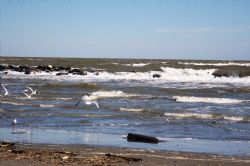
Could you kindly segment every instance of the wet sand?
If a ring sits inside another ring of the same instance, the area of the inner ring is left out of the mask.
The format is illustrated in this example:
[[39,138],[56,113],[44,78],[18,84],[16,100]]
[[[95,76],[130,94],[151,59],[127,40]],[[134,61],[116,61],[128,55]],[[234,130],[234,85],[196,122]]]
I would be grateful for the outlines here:
[[160,166],[167,165],[222,165],[228,166],[243,165],[250,165],[250,157],[240,157],[226,156],[207,154],[178,152],[156,151],[141,150],[128,148],[99,147],[95,146],[79,145],[60,145],[38,144],[17,144],[5,142],[2,142],[1,146],[0,155],[0,165],[11,165],[15,166],[20,165],[76,165],[99,166],[141,166],[149,166],[156,165]]

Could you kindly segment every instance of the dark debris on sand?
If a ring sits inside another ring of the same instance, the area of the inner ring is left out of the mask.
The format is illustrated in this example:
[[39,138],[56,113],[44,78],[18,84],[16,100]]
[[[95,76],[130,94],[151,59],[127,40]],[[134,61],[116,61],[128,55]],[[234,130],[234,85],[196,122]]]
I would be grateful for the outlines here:
[[125,162],[126,162],[125,165],[130,163],[133,162],[139,162],[143,160],[139,158],[128,157],[107,153],[96,155],[88,155],[84,156],[79,153],[76,153],[67,151],[43,150],[39,151],[35,150],[31,150],[19,149],[14,143],[6,142],[2,142],[1,144],[0,155],[0,165],[36,165],[81,165],[100,166],[104,166],[119,165]]
[[71,145],[27,144],[22,144],[7,142],[2,142],[0,150],[0,164],[1,166],[40,165],[48,166],[51,165],[73,165],[96,166],[151,166],[155,165],[160,166],[189,166],[196,165],[205,166],[209,165],[214,166],[220,165],[221,166],[233,166],[237,165],[248,166],[250,165],[250,160],[248,156],[242,157],[224,156],[208,154],[196,153],[175,152],[157,151],[151,151],[121,148],[101,147],[90,147],[86,145]]

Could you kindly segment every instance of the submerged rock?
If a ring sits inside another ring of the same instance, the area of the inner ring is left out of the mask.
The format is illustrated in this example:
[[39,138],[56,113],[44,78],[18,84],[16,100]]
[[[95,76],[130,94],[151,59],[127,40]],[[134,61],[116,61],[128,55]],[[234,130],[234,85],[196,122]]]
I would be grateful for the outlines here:
[[31,73],[31,69],[26,69],[25,71],[25,75],[26,73],[27,75]]
[[212,74],[214,77],[229,77],[229,74],[225,71],[219,70],[214,71]]
[[215,71],[211,74],[215,77],[238,77],[240,78],[250,76],[250,71],[248,70],[217,70]]
[[68,73],[58,73],[55,75],[59,76],[64,75],[68,75]]
[[154,78],[160,78],[162,76],[158,74],[154,74],[153,77]]
[[128,133],[127,137],[127,141],[136,142],[152,143],[157,143],[160,141],[155,137],[143,135],[138,134]]
[[2,71],[6,70],[6,67],[2,65],[0,65],[0,71]]
[[79,69],[73,69],[67,72],[74,74],[75,75],[84,75],[83,71],[82,71]]

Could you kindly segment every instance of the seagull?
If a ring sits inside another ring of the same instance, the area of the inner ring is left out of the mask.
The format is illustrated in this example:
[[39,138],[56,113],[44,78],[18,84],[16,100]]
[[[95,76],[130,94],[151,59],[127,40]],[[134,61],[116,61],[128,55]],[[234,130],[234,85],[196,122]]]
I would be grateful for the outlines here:
[[[26,95],[26,97],[31,98],[32,95],[36,94],[36,88],[34,91],[31,87],[27,86],[25,86],[29,89],[27,90],[23,90],[26,91],[22,93]],[[28,95],[27,93],[24,93],[30,90],[32,92]]]
[[28,95],[27,93],[23,92],[23,95],[24,93],[27,98],[31,98],[32,93]]
[[34,94],[36,94],[36,88],[34,91],[31,87],[27,86],[26,86],[31,92],[32,96]]
[[12,123],[13,125],[17,124],[17,122],[16,118],[15,118]]
[[86,94],[82,97],[80,101],[79,101],[74,105],[78,106],[82,101],[87,105],[95,104],[98,109],[99,109],[99,106],[97,101],[92,100],[88,97],[90,97],[90,94],[88,93]]
[[1,85],[3,88],[5,92],[4,96],[5,94],[5,96],[9,94],[9,93],[3,84],[1,82]]

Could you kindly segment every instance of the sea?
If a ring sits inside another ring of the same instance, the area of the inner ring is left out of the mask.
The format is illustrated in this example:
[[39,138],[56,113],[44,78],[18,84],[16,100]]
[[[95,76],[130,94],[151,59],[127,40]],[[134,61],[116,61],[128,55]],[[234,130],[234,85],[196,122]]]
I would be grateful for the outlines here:
[[[0,140],[34,144],[79,144],[95,146],[119,147],[156,151],[154,150],[203,153],[250,157],[250,75],[250,61],[226,61],[145,59],[94,59],[74,58],[0,57],[0,65],[4,66],[11,65],[17,66],[24,65],[32,67],[41,66],[57,67],[62,66],[83,71],[83,76],[72,73],[58,75],[59,71],[33,71],[29,74],[10,70],[0,70],[1,82],[10,94],[6,95],[4,89],[0,86]],[[127,133],[135,133],[159,138],[159,143],[155,144],[126,141]],[[83,102],[76,106],[77,102],[87,93],[92,99],[98,103],[99,109],[95,104],[87,105]],[[23,93],[28,93],[28,86],[38,91],[29,98]],[[213,73],[217,71],[227,74],[217,76]],[[13,125],[14,118],[18,122]],[[243,77],[240,73],[244,73]]]

